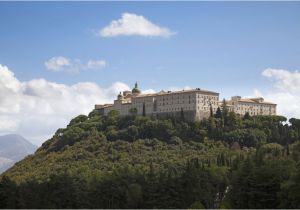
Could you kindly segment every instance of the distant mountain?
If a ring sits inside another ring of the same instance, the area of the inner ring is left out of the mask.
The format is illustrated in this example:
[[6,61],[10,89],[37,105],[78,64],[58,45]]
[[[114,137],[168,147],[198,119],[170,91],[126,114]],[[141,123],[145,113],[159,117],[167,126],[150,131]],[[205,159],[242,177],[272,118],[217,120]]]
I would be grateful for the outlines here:
[[19,161],[28,155],[34,153],[37,148],[38,147],[32,144],[24,138],[22,136],[14,134],[10,134],[8,135],[0,136],[0,173],[4,172],[6,170],[12,166],[13,166],[15,162]]

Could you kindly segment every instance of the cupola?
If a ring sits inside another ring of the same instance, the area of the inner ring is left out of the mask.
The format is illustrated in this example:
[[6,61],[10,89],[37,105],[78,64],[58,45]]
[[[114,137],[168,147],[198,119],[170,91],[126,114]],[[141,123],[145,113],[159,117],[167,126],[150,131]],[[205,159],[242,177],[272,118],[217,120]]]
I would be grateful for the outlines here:
[[119,99],[117,100],[122,100],[123,98],[123,96],[121,92],[120,92],[117,98]]
[[141,91],[139,90],[137,82],[136,81],[135,86],[132,90],[132,94],[133,94],[137,95],[141,93]]

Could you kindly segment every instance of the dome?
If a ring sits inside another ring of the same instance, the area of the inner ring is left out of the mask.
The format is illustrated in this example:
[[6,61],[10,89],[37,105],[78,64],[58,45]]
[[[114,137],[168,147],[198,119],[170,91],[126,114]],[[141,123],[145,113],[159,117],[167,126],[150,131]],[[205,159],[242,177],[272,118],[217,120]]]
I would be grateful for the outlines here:
[[117,100],[119,100],[123,99],[123,95],[120,93],[122,92],[120,92],[117,98],[119,99]]
[[141,92],[138,87],[138,85],[136,81],[135,86],[132,90],[132,93],[135,94],[140,94]]

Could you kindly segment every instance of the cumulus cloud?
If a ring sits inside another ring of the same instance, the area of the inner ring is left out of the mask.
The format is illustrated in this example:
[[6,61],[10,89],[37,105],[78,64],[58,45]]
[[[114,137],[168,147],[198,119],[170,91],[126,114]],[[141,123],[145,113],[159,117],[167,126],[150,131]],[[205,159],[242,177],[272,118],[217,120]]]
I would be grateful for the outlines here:
[[53,57],[48,60],[45,62],[45,66],[48,70],[56,72],[64,71],[69,72],[78,72],[82,70],[92,70],[92,69],[96,70],[103,69],[105,66],[106,68],[107,62],[104,60],[93,60],[91,59],[89,60],[85,63],[83,62],[79,59],[71,59],[61,56],[56,56],[58,57]]
[[294,93],[300,93],[300,72],[296,71],[294,71],[294,72],[282,69],[276,69],[268,68],[262,72],[262,75],[266,77],[271,79],[271,80],[275,81],[275,84],[278,89]]
[[109,25],[100,30],[97,34],[103,37],[109,37],[122,36],[120,35],[127,36],[131,36],[133,35],[151,37],[162,37],[167,38],[175,34],[175,32],[172,32],[170,29],[156,25],[145,18],[145,17],[131,13],[123,13],[121,18],[117,20],[113,20]]
[[53,57],[47,61],[45,63],[45,67],[46,65],[47,69],[54,71],[60,71],[64,69],[66,67],[70,66],[70,60],[64,57],[60,56],[56,57]]
[[263,70],[262,75],[268,79],[273,82],[274,90],[264,93],[256,89],[254,94],[258,96],[262,96],[268,100],[272,101],[277,103],[277,113],[286,116],[290,118],[293,117],[300,118],[300,71],[291,71],[283,69],[277,69],[270,68]]
[[0,64],[0,134],[13,133],[18,133],[24,136],[38,145],[53,135],[56,130],[61,127],[65,127],[70,120],[79,114],[87,114],[93,109],[94,104],[103,103],[111,103],[112,101],[120,91],[128,90],[130,88],[122,82],[116,82],[107,88],[103,88],[94,83],[89,82],[79,83],[72,85],[59,84],[42,79],[35,79],[28,81],[21,81],[17,79],[13,72],[6,67]]

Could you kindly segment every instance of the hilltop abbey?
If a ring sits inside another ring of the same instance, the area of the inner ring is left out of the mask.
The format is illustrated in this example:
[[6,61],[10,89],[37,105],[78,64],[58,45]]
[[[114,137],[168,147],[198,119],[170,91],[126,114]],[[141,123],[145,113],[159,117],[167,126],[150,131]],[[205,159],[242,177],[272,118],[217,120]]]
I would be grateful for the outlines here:
[[[134,112],[139,115],[169,116],[178,117],[184,116],[184,118],[190,121],[199,121],[210,116],[211,110],[216,113],[218,107],[222,107],[222,102],[219,101],[219,93],[198,88],[189,90],[175,91],[162,91],[150,94],[142,94],[138,87],[137,82],[132,90],[133,91],[125,91],[119,94],[113,104],[95,105],[95,109],[99,110],[103,115],[107,115],[112,110],[117,110],[122,115],[128,115]],[[255,115],[276,115],[276,104],[270,102],[266,102],[263,98],[242,98],[239,96],[233,96],[231,99],[226,101],[226,105],[229,111],[231,111],[244,116],[247,112],[252,116]]]

